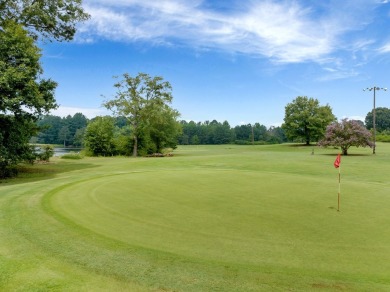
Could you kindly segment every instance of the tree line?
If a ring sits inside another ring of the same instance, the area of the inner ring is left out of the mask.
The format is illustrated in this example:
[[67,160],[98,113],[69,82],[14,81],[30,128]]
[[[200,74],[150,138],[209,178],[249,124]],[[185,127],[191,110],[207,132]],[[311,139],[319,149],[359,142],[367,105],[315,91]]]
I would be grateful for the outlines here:
[[[114,117],[108,116],[89,119],[82,113],[77,113],[72,116],[61,117],[54,115],[46,115],[39,119],[36,123],[40,130],[37,135],[30,140],[31,143],[40,144],[51,144],[62,145],[65,147],[84,147],[86,143],[92,145],[89,141],[93,135],[97,135],[97,129],[104,129],[110,136],[118,138],[122,136],[131,137],[131,128],[127,120],[124,116],[118,116]],[[178,132],[176,139],[176,143],[172,143],[171,146],[181,145],[220,144],[268,144],[283,143],[288,141],[283,129],[280,127],[267,127],[258,123],[241,125],[233,127],[226,121],[222,123],[215,120],[211,121],[199,122],[181,120],[177,122]],[[131,141],[127,143],[129,150],[119,152],[131,153]],[[113,141],[113,143],[118,149],[120,142]],[[86,136],[86,130],[89,125],[88,133]],[[112,145],[107,148],[114,148]]]
[[46,115],[39,119],[36,124],[39,129],[38,134],[31,139],[30,143],[47,144],[56,144],[62,145],[65,147],[70,146],[81,147],[83,144],[83,135],[89,121],[86,116],[81,113],[77,113],[72,116],[63,117],[52,115]]
[[182,129],[182,133],[179,137],[178,142],[181,145],[194,145],[203,144],[207,145],[220,144],[271,144],[287,142],[288,141],[284,131],[281,127],[271,127],[267,129],[267,127],[259,123],[240,125],[233,127],[231,127],[228,121],[220,122],[215,120],[202,122],[186,121],[182,120],[180,122]]
[[[146,155],[163,150],[156,144],[164,142],[164,146],[174,148],[178,145],[253,144],[271,144],[289,142],[300,142],[309,143],[319,141],[326,136],[328,142],[322,141],[320,145],[331,145],[331,134],[326,135],[327,126],[332,125],[332,129],[341,128],[339,135],[343,129],[352,128],[350,129],[366,128],[372,131],[372,111],[366,115],[365,123],[358,121],[348,122],[344,119],[342,123],[335,124],[336,118],[332,113],[330,106],[320,106],[318,100],[305,97],[298,97],[286,106],[285,118],[282,127],[267,127],[259,123],[240,125],[231,127],[228,121],[220,122],[216,120],[200,122],[182,120],[178,122],[176,113],[170,120],[172,126],[168,127],[166,123],[158,128],[152,128],[151,124],[152,119],[148,113],[148,131],[143,130],[138,133],[139,155]],[[51,115],[47,115],[38,120],[36,125],[40,130],[37,136],[33,137],[30,142],[45,144],[59,144],[65,146],[85,147],[90,150],[91,155],[132,155],[134,147],[134,128],[126,116],[102,117],[96,117],[90,120],[81,113],[77,113],[73,116],[62,117]],[[389,141],[390,127],[390,108],[377,108],[377,141]],[[165,136],[160,134],[156,142],[156,136],[146,136],[147,132],[163,132],[168,139],[160,139]],[[157,126],[157,121],[153,124]]]

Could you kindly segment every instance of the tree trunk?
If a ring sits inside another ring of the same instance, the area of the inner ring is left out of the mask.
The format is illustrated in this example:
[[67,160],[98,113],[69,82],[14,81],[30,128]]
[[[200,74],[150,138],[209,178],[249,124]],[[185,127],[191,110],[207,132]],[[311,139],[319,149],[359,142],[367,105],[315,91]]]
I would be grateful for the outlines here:
[[138,155],[137,150],[138,152],[138,137],[136,136],[134,136],[134,140],[133,153],[133,157],[137,157]]
[[310,144],[310,132],[308,128],[306,127],[308,126],[305,126],[305,130],[306,144],[308,147]]
[[348,148],[342,148],[342,155],[348,155]]

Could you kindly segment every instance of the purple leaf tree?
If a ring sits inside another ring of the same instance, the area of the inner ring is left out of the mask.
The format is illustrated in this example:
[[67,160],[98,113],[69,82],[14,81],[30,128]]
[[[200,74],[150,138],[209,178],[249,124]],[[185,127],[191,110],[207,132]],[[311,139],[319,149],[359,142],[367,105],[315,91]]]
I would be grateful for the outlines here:
[[344,119],[340,122],[335,122],[329,125],[326,130],[325,137],[317,143],[321,147],[334,146],[341,147],[343,155],[348,155],[348,151],[349,147],[353,146],[360,147],[368,147],[372,148],[374,145],[372,141],[372,135],[362,124],[357,121],[353,120]]

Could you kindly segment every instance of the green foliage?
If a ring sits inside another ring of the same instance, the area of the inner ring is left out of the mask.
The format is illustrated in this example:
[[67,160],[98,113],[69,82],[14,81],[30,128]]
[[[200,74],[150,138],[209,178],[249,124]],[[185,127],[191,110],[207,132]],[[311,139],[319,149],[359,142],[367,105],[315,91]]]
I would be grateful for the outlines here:
[[16,170],[15,166],[20,162],[25,161],[31,162],[35,160],[34,149],[30,148],[29,141],[31,135],[36,129],[34,123],[24,119],[7,115],[0,114],[0,178],[16,174]]
[[82,127],[84,128],[80,128],[76,129],[76,130],[73,141],[73,146],[80,147],[82,147],[84,144],[84,138],[86,127]]
[[163,148],[161,152],[163,155],[167,155],[172,154],[172,152],[175,150],[172,148],[164,148],[164,150]]
[[62,141],[58,139],[58,134],[60,130],[63,126],[61,117],[57,116],[49,115],[45,115],[36,122],[39,129],[39,131],[37,135],[37,143],[48,144],[61,144]]
[[[375,112],[376,122],[376,130],[380,132],[387,131],[385,130],[390,131],[390,109],[388,108],[382,107],[378,107]],[[373,113],[371,110],[366,116],[365,120],[365,124],[368,130],[373,129]]]
[[215,144],[240,144],[244,145],[253,144],[275,144],[287,142],[287,139],[282,128],[278,127],[271,127],[268,129],[263,125],[256,123],[252,126],[251,124],[242,125],[231,128],[227,120],[222,123],[215,120],[211,122],[208,121],[195,123],[194,121],[187,122],[182,120],[180,123],[182,127],[182,134],[178,137],[179,144],[184,145]]
[[7,176],[14,173],[14,171],[7,171],[15,168],[16,164],[24,160],[30,162],[34,160],[34,153],[27,143],[37,132],[37,128],[34,124],[40,116],[47,113],[56,107],[54,92],[57,85],[53,80],[41,78],[43,72],[40,62],[41,52],[35,43],[38,35],[45,37],[52,37],[58,40],[71,40],[75,32],[76,23],[87,19],[88,15],[83,11],[80,0],[55,0],[51,1],[45,0],[40,1],[20,0],[1,0],[0,5],[0,117],[1,123],[0,142],[0,176]]
[[246,140],[236,140],[235,139],[234,144],[241,145],[260,145],[275,144],[279,144],[277,143],[270,143],[263,141],[253,141],[253,142]]
[[66,154],[65,154],[61,156],[61,159],[66,159],[77,160],[82,159],[85,157],[80,153],[71,152]]
[[72,40],[76,30],[77,23],[88,19],[89,15],[83,11],[82,0],[41,0],[37,1],[27,0],[2,0],[0,3],[0,24],[2,27],[4,23],[11,20],[16,22],[25,28],[30,30],[30,34],[37,38],[38,34],[48,38],[52,37],[57,40]]
[[115,150],[115,154],[120,155],[130,156],[132,153],[131,148],[132,150],[133,145],[133,141],[131,138],[131,131],[129,126],[123,126],[122,128],[116,127],[115,127],[114,131],[114,135],[113,142]]
[[250,145],[253,143],[247,140],[236,140],[235,139],[234,144],[241,145]]
[[3,30],[0,30],[0,90],[0,112],[13,114],[14,115],[23,116],[29,120],[50,110],[56,107],[54,96],[54,91],[57,85],[55,82],[41,78],[42,69],[39,60],[41,56],[40,50],[22,27],[14,22],[9,21],[4,24]]
[[51,145],[45,145],[41,146],[41,153],[40,153],[37,155],[38,159],[42,161],[49,162],[50,158],[54,155],[54,147]]
[[76,113],[73,117],[69,115],[64,118],[58,116],[50,115],[46,115],[41,118],[37,121],[37,125],[39,128],[39,132],[37,138],[37,143],[50,144],[61,144],[65,146],[82,146],[84,137],[83,137],[88,120],[82,113]]
[[200,144],[200,140],[198,136],[199,135],[195,135],[191,137],[190,144],[193,145],[198,145]]
[[41,78],[42,70],[39,60],[41,55],[39,48],[35,45],[33,40],[21,26],[12,20],[2,21],[2,28],[0,32],[0,126],[1,130],[0,139],[2,140],[0,154],[1,152],[0,165],[2,173],[6,174],[5,168],[10,167],[24,160],[31,161],[32,152],[28,144],[31,137],[38,131],[35,122],[38,116],[56,107],[54,96],[54,91],[57,85],[55,82]]
[[113,138],[114,136],[114,121],[112,117],[107,116],[103,117],[97,117],[92,121],[88,125],[85,132],[85,145],[94,156],[108,156],[113,155],[115,151]]
[[66,142],[69,138],[70,134],[69,127],[65,126],[63,126],[60,130],[58,134],[60,140],[63,141],[63,146],[66,147]]
[[117,89],[117,94],[113,99],[105,102],[104,106],[119,115],[127,118],[131,128],[131,134],[133,142],[133,156],[137,156],[141,153],[141,156],[159,151],[165,147],[175,147],[180,130],[180,126],[177,123],[176,119],[180,114],[176,111],[168,106],[172,101],[171,86],[169,82],[163,80],[163,78],[158,76],[152,78],[148,74],[140,73],[137,76],[133,77],[125,73],[122,80],[114,84]]
[[336,119],[332,112],[330,105],[320,106],[318,100],[313,98],[309,98],[305,96],[299,96],[290,103],[286,105],[284,123],[282,126],[288,138],[293,140],[298,139],[303,139],[308,146],[311,141],[317,141],[323,137],[327,126]]
[[163,149],[168,147],[172,148],[176,148],[178,140],[178,136],[182,133],[182,129],[180,125],[177,121],[177,119],[180,115],[178,111],[172,109],[167,105],[165,105],[156,110],[156,111],[149,123],[150,127],[149,134],[152,144],[155,145],[155,152],[162,153]]
[[376,141],[381,142],[390,142],[390,130],[386,130],[376,135]]

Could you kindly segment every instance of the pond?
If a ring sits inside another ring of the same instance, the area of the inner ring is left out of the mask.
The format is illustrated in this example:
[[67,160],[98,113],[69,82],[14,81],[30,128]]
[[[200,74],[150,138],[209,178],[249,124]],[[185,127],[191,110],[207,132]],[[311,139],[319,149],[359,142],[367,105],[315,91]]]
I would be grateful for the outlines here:
[[54,150],[54,156],[61,156],[68,153],[73,152],[77,153],[81,151],[84,148],[67,148],[55,147]]

